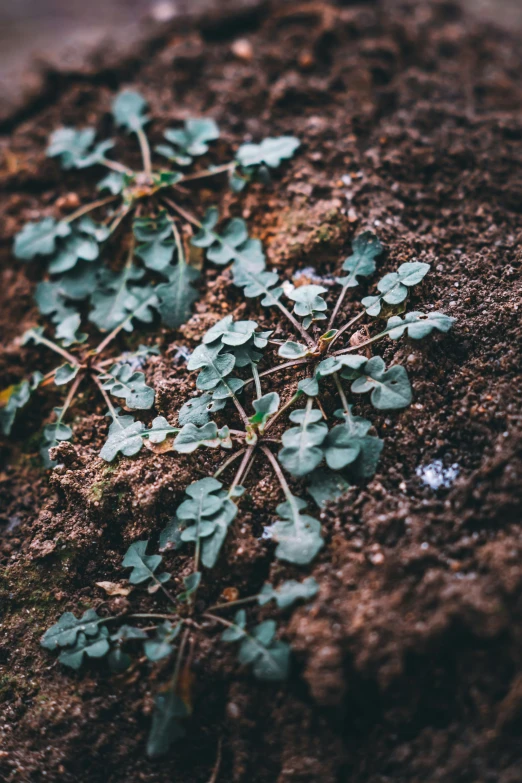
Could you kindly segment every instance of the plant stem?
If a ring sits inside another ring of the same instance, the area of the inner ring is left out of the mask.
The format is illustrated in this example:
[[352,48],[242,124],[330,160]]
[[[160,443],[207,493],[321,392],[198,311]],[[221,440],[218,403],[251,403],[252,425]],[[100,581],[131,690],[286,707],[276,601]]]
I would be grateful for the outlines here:
[[361,348],[374,342],[380,339],[388,334],[390,330],[386,330],[355,346],[350,347],[346,348],[333,352],[333,355],[340,355],[346,353],[360,350]]
[[254,362],[252,362],[251,367],[254,383],[255,383],[257,399],[259,399],[262,397],[262,393],[259,373],[256,366]]
[[266,446],[261,445],[262,450],[269,461],[277,477],[285,495],[285,497],[297,521],[299,518],[299,510],[285,477],[275,457]]
[[144,173],[148,176],[150,176],[152,172],[151,155],[150,146],[147,137],[145,133],[141,127],[138,126],[134,129],[137,136],[139,143],[143,161],[143,167]]
[[115,232],[117,228],[130,211],[130,207],[127,207],[118,214],[109,228],[111,235]]
[[218,469],[213,475],[214,478],[218,478],[237,458],[243,454],[246,449],[240,449],[240,450],[227,459]]
[[282,414],[286,410],[301,396],[301,392],[297,392],[270,418],[266,425],[264,429],[265,434],[273,424]]
[[164,619],[168,620],[177,619],[177,615],[170,614],[142,613],[135,613],[128,615],[129,618],[138,619]]
[[202,228],[202,223],[193,216],[177,204],[171,200],[164,197],[163,199],[166,204],[178,213],[182,217],[188,222],[200,229]]
[[185,255],[184,251],[183,244],[180,234],[174,220],[172,218],[171,224],[176,246],[178,257],[178,263],[185,263]]
[[69,391],[67,396],[61,409],[60,414],[57,419],[57,424],[61,423],[66,412],[70,406],[74,398],[78,388],[81,382],[85,377],[85,373],[80,373],[76,377]]
[[256,445],[250,445],[246,450],[237,472],[231,485],[228,494],[228,498],[231,498],[235,489],[238,485],[249,460],[252,455]]
[[80,366],[80,364],[75,356],[70,353],[56,344],[52,341],[42,335],[39,335],[35,330],[31,329],[32,335],[32,339],[34,339],[36,343],[42,344],[49,348],[63,357],[72,365],[76,367]]
[[348,287],[343,286],[338,298],[335,306],[329,321],[327,331],[332,328],[340,308],[345,296]]
[[[305,358],[287,362],[265,371],[258,374],[260,378],[276,373],[284,369],[296,366],[308,364],[310,361],[310,359]],[[254,378],[245,381],[245,386],[253,382],[254,382]]]
[[346,330],[360,319],[367,311],[364,310],[346,324],[340,329],[338,331],[335,335],[330,342],[328,347],[327,352],[329,352],[332,346],[341,334],[343,334]]
[[229,170],[233,170],[236,166],[235,162],[232,163],[224,164],[215,168],[216,169],[202,171],[183,176],[183,179],[179,181],[176,185],[183,182],[196,180],[198,179],[211,177],[219,174]]
[[[113,420],[119,423],[118,417],[115,409],[107,393],[102,384],[97,376],[93,375],[91,376],[98,387],[113,418]],[[119,426],[123,429],[120,424]]]
[[336,371],[333,375],[337,390],[339,394],[343,407],[344,412],[349,413],[349,405],[344,391],[341,384],[338,373]]
[[236,606],[248,603],[257,600],[258,596],[257,594],[252,596],[247,597],[233,601],[214,605],[208,608],[209,612],[221,609],[228,608],[232,606]]
[[133,175],[134,174],[133,170],[126,166],[116,161],[114,161],[104,157],[100,162],[101,164],[110,169],[117,172],[129,175]]
[[181,664],[185,647],[190,633],[190,628],[186,627],[181,641],[175,666],[174,672],[169,684],[173,691],[176,687],[180,672],[181,668]]
[[64,218],[61,222],[68,223],[72,222],[78,218],[96,209],[112,202],[118,199],[118,196],[111,196],[92,202],[89,204],[81,207],[70,215]]

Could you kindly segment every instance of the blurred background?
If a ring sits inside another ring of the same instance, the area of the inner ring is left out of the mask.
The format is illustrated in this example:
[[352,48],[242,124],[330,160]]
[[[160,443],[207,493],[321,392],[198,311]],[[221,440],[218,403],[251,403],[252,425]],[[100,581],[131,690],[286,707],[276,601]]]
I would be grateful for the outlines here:
[[[88,63],[95,68],[96,51],[101,48],[112,53],[113,60],[131,54],[133,46],[144,37],[161,30],[162,26],[176,17],[259,5],[263,0],[0,0],[0,119],[11,114],[24,104],[25,96],[37,94],[42,71],[84,71]],[[508,29],[522,30],[522,0],[461,0],[462,4],[474,14]],[[342,0],[347,4],[354,4],[356,0]],[[392,4],[401,0],[380,0]]]

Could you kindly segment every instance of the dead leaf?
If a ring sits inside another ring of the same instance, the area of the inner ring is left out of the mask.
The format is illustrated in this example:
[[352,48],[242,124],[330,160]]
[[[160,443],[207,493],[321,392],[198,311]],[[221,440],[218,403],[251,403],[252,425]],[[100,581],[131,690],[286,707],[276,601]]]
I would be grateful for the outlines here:
[[99,587],[105,591],[108,595],[113,596],[126,596],[130,593],[132,588],[128,587],[121,586],[120,584],[107,581],[102,581],[94,583]]

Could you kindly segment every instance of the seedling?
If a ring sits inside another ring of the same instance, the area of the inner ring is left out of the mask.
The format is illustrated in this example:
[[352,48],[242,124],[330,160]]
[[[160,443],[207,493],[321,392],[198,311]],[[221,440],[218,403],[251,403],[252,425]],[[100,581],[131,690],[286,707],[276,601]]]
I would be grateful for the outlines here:
[[[63,419],[83,378],[91,378],[105,399],[112,421],[100,456],[107,461],[136,455],[146,443],[150,449],[188,454],[202,447],[231,452],[213,473],[189,484],[172,520],[160,534],[158,552],[148,553],[148,540],[133,542],[123,560],[131,587],[148,591],[153,611],[107,617],[90,608],[78,619],[68,611],[44,634],[41,645],[50,650],[60,649],[60,662],[76,670],[88,659],[105,658],[117,673],[133,665],[129,652],[140,645],[151,664],[173,658],[172,676],[156,698],[148,749],[149,756],[161,756],[184,731],[182,722],[191,711],[188,687],[193,645],[216,624],[223,627],[222,642],[238,644],[238,661],[261,680],[278,681],[288,676],[291,648],[277,636],[276,621],[269,619],[253,625],[242,607],[231,621],[217,612],[251,602],[263,606],[273,600],[282,611],[298,600],[314,598],[318,588],[313,579],[290,580],[276,587],[266,583],[258,594],[207,608],[197,596],[208,570],[215,566],[248,488],[248,477],[255,462],[263,460],[280,487],[281,499],[265,537],[273,539],[275,558],[299,566],[309,566],[324,545],[320,521],[307,510],[313,499],[319,509],[345,492],[353,482],[373,477],[383,446],[370,421],[353,412],[354,401],[366,392],[377,411],[402,410],[412,402],[412,389],[404,366],[388,366],[370,348],[379,340],[420,339],[435,331],[448,332],[454,319],[439,312],[403,311],[411,289],[422,281],[430,266],[413,259],[380,279],[374,294],[362,298],[360,310],[344,316],[346,295],[374,272],[383,247],[370,230],[354,238],[351,255],[343,261],[339,295],[331,308],[328,288],[319,284],[293,285],[268,268],[261,241],[250,237],[245,221],[234,217],[221,228],[218,209],[212,207],[200,219],[172,198],[171,190],[184,195],[181,183],[226,173],[232,188],[239,192],[253,177],[266,181],[269,170],[292,156],[300,142],[292,137],[269,138],[258,144],[241,145],[233,162],[187,175],[177,170],[154,169],[146,129],[146,102],[135,92],[120,93],[112,107],[115,123],[138,137],[144,168],[139,173],[106,157],[113,141],[95,143],[95,130],[60,129],[52,136],[48,154],[60,158],[65,169],[101,165],[111,170],[98,187],[112,193],[60,221],[49,217],[24,227],[15,240],[15,255],[24,260],[50,255],[49,276],[36,290],[40,311],[56,324],[55,341],[48,339],[41,328],[33,328],[23,337],[50,348],[66,361],[45,376],[37,373],[8,391],[1,421],[6,432],[38,383],[70,384],[68,394],[53,423],[45,429],[46,448],[72,436]],[[228,314],[208,330],[189,358],[186,370],[197,373],[199,396],[185,401],[174,423],[159,415],[149,426],[114,407],[108,394],[125,401],[126,411],[151,409],[155,395],[136,366],[151,350],[146,348],[114,359],[101,357],[118,333],[134,330],[134,322],[151,323],[157,310],[167,326],[176,327],[186,320],[197,293],[193,285],[200,272],[186,262],[185,243],[190,228],[192,246],[203,249],[209,262],[230,267],[232,282],[244,298],[278,311],[277,328],[287,326],[285,339],[275,339],[274,330],[259,330],[257,320],[236,320]],[[183,129],[170,129],[156,152],[180,168],[191,165],[195,157],[205,153],[220,133],[212,119],[188,120]],[[184,548],[193,553],[191,571],[184,577],[182,591],[171,591],[171,572],[163,569],[163,559]],[[130,215],[133,220],[131,237],[118,243],[125,258],[122,269],[103,266],[100,257]],[[80,332],[81,314],[75,301],[90,305],[88,321],[107,335],[97,347],[87,347],[88,335]],[[365,317],[388,318],[378,333],[356,331],[356,324]],[[264,387],[267,377],[289,370],[294,379],[278,391]],[[94,210],[108,210],[99,224],[86,216]],[[273,363],[274,349],[284,362]],[[308,491],[310,502],[295,493]],[[167,606],[154,609],[160,597]],[[340,407],[330,404],[333,393]]]
[[[85,377],[92,380],[104,397],[117,432],[126,418],[119,415],[106,393],[125,400],[128,410],[143,410],[153,407],[154,391],[145,386],[143,373],[132,371],[128,362],[136,363],[136,355],[104,359],[115,338],[123,332],[132,332],[137,324],[152,324],[156,312],[167,327],[177,328],[187,320],[198,294],[195,284],[201,271],[186,261],[182,224],[186,221],[164,201],[164,196],[174,189],[183,195],[181,184],[227,173],[232,186],[243,185],[266,165],[274,168],[291,156],[300,143],[292,137],[265,140],[261,145],[246,144],[239,147],[236,159],[224,165],[185,174],[176,169],[154,166],[146,128],[150,121],[144,97],[128,89],[117,96],[111,108],[115,126],[136,137],[141,151],[143,170],[137,171],[107,156],[115,145],[113,139],[97,142],[95,129],[60,128],[51,135],[46,155],[60,159],[63,169],[83,169],[97,165],[110,171],[98,184],[98,191],[111,194],[83,206],[59,221],[50,216],[25,225],[15,238],[14,255],[26,263],[46,256],[48,277],[37,286],[35,297],[41,314],[55,324],[55,339],[48,338],[41,327],[30,329],[22,339],[22,344],[33,341],[50,349],[67,361],[44,376],[40,372],[1,393],[4,407],[0,412],[0,426],[4,434],[10,433],[17,411],[27,403],[33,390],[41,384],[71,385],[63,405],[57,410],[54,423],[45,427],[42,453],[48,466],[53,464],[48,457],[49,448],[71,437],[72,429],[63,421]],[[219,130],[213,119],[187,119],[184,129],[168,129],[164,136],[173,146],[157,145],[156,152],[183,169],[209,151],[209,144],[219,138]],[[86,311],[88,323],[106,335],[97,346],[80,327]],[[263,147],[257,158],[251,151]],[[116,264],[103,263],[115,256]],[[99,215],[99,223],[92,220],[92,214]]]

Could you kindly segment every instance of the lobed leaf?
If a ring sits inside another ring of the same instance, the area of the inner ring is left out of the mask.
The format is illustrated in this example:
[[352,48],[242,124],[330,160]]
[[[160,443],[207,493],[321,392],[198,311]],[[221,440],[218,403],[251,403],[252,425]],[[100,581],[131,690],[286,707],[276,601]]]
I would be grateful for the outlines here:
[[296,423],[300,426],[291,428],[283,433],[282,439],[283,447],[279,453],[278,458],[283,467],[294,476],[301,477],[313,471],[323,459],[323,452],[320,447],[328,433],[328,427],[322,420],[322,415],[319,409],[308,408],[292,411],[289,417],[291,421]]
[[286,501],[278,505],[276,510],[281,518],[271,527],[271,531],[278,544],[275,554],[276,558],[300,565],[305,565],[311,562],[322,547],[324,542],[321,536],[321,525],[317,520],[310,516],[301,513],[307,504],[301,499],[293,496],[292,502]]
[[379,295],[366,297],[360,300],[369,315],[376,316],[380,313],[383,301],[389,304],[394,305],[399,304],[406,299],[408,292],[408,288],[421,282],[424,277],[430,269],[430,264],[419,262],[406,262],[401,265],[396,272],[388,273],[378,282],[377,287],[380,293]]
[[112,105],[112,113],[117,126],[122,126],[129,132],[135,132],[142,129],[149,119],[145,114],[147,103],[143,97],[135,91],[131,90],[122,90],[116,97]]
[[248,169],[256,166],[265,165],[271,168],[277,168],[283,160],[291,158],[300,145],[300,141],[296,138],[291,136],[282,136],[280,137],[271,137],[264,139],[260,144],[250,143],[246,143],[240,146],[236,155],[236,159],[241,166]]
[[328,290],[322,286],[312,284],[301,286],[296,288],[287,295],[295,302],[294,311],[297,315],[303,318],[303,325],[305,329],[308,329],[312,322],[326,319],[325,312],[327,308],[327,303],[320,295]]
[[78,130],[68,127],[62,127],[53,132],[50,137],[46,153],[48,157],[60,157],[62,168],[67,170],[73,168],[82,169],[103,162],[106,152],[114,146],[114,142],[110,140],[103,141],[93,146],[96,133],[95,128],[89,128]]
[[274,588],[270,583],[266,582],[263,587],[258,596],[258,601],[259,605],[264,606],[272,600],[275,600],[278,607],[282,609],[290,608],[297,600],[309,600],[317,595],[319,587],[316,581],[313,577],[309,577],[302,582],[294,580],[288,580],[282,583],[279,588]]
[[382,246],[376,235],[371,231],[365,231],[354,239],[352,243],[352,255],[348,256],[343,263],[343,270],[350,274],[340,278],[336,281],[345,287],[356,287],[359,283],[358,277],[366,277],[374,273],[376,268],[375,259],[382,251]]
[[144,410],[149,409],[154,405],[155,394],[154,390],[146,385],[145,380],[145,375],[141,372],[134,372],[128,364],[122,363],[117,363],[110,369],[108,373],[99,377],[103,382],[103,388],[109,391],[113,396],[125,399],[127,405],[130,409],[137,410]]
[[62,221],[56,221],[53,217],[48,217],[36,222],[30,222],[24,225],[22,229],[16,234],[14,244],[14,254],[16,258],[27,261],[34,259],[36,255],[50,255],[55,252],[57,240],[60,238],[66,237],[71,233],[71,229],[70,225]]
[[[407,407],[412,402],[412,395],[411,386],[405,368],[399,365],[395,365],[385,371],[385,361],[380,357],[376,356],[365,362],[360,369],[356,371],[359,376],[352,382],[351,389],[352,393],[364,393],[371,390],[371,401],[374,407],[380,410],[389,410]],[[353,373],[349,372],[348,377],[353,377]],[[345,372],[341,376],[346,377]]]
[[103,620],[94,609],[89,609],[84,612],[81,618],[76,618],[74,614],[70,612],[63,613],[55,624],[48,629],[42,637],[40,643],[43,648],[50,650],[54,650],[58,647],[64,647],[72,645],[76,642],[78,634],[81,632],[88,637],[92,637],[98,634],[99,625]]

